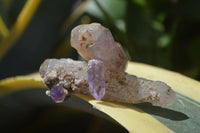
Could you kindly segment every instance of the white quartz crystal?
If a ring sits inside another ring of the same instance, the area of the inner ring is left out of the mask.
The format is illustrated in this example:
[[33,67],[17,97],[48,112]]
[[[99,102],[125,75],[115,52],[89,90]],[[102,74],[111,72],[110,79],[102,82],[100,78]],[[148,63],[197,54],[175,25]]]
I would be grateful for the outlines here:
[[121,46],[118,42],[115,42],[110,31],[106,28],[97,23],[91,23],[93,24],[88,24],[80,25],[74,28],[71,33],[71,46],[75,48],[82,57],[87,60],[94,59],[100,60],[104,62],[104,64],[105,68],[114,71],[124,71],[126,67],[127,62],[127,58]]

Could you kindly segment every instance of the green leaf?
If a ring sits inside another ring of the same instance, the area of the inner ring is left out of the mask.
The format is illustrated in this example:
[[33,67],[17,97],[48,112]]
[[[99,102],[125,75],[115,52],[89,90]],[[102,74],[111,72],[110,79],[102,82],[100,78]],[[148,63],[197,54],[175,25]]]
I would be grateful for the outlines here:
[[[126,5],[127,2],[123,0],[98,0],[99,3],[112,19],[115,20],[123,19],[125,17]],[[95,2],[96,1],[89,1],[86,7],[86,13],[88,13],[90,15],[106,21],[105,19],[106,19],[103,13],[102,12],[98,7]]]
[[[92,107],[88,102],[84,101],[78,97],[72,96],[62,103],[57,104],[51,99],[45,95],[45,89],[28,89],[30,90],[25,90],[13,93],[0,98],[0,103],[1,107],[0,114],[1,119],[0,123],[1,127],[0,128],[1,132],[24,132],[33,133],[38,132],[36,133],[49,132],[75,132],[79,133],[88,132],[93,132],[97,133],[106,132],[118,132],[125,133],[128,131],[114,120],[110,117],[102,112],[99,111]],[[12,128],[9,127],[12,125]]]
[[168,46],[169,46],[169,45],[171,41],[171,37],[169,35],[165,34],[166,35],[162,35],[158,40],[157,43],[160,48],[164,48]]
[[165,107],[165,108],[153,106],[149,104],[145,104],[137,105],[135,106],[141,109],[145,112],[152,115],[155,118],[166,125],[169,128],[176,132],[187,133],[185,132],[190,132],[191,130],[194,132],[198,132],[200,129],[200,123],[199,121],[200,117],[200,113],[199,111],[200,107],[200,103],[193,100],[179,93],[175,93],[177,94],[177,99],[175,103],[171,106],[169,107]]

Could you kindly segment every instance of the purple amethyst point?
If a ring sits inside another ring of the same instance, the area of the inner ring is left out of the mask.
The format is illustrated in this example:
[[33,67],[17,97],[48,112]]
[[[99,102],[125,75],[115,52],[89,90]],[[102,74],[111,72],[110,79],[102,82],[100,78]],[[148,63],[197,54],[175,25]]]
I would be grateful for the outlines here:
[[51,88],[50,95],[53,100],[57,103],[60,103],[64,101],[65,97],[68,93],[66,89],[63,88],[58,86],[55,86]]
[[97,60],[91,59],[93,60],[89,60],[88,65],[88,78],[89,90],[92,96],[97,100],[101,100],[105,94],[105,88],[104,71],[104,66],[103,61]]

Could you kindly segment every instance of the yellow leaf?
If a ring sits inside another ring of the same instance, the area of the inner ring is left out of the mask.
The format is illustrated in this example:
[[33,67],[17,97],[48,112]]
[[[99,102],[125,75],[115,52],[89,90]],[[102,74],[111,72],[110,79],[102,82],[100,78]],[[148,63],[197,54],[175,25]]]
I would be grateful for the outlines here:
[[[121,104],[112,102],[102,101],[98,101],[88,98],[84,97],[80,97],[87,101],[95,107],[101,111],[107,114],[117,121],[123,126],[130,132],[145,132],[152,133],[156,131],[156,132],[163,133],[174,132],[168,128],[157,120],[148,114],[144,112],[130,104]],[[128,65],[127,72],[135,75],[153,80],[157,80],[166,82],[166,83],[172,87],[172,89],[195,100],[199,101],[200,99],[197,95],[200,95],[200,83],[194,80],[177,73],[166,70],[148,65],[143,64],[141,63],[137,63],[129,62]],[[45,88],[45,87],[38,73],[34,74],[25,76],[20,76],[13,78],[3,79],[5,80],[0,81],[0,94],[3,95],[9,92],[14,91],[15,91],[27,88]]]
[[156,133],[154,132],[161,133],[169,133],[174,132],[168,128],[157,120],[148,114],[137,108],[132,105],[128,104],[124,104],[111,102],[105,101],[99,101],[84,97],[80,97],[87,101],[94,106],[94,107],[110,116],[117,121],[123,126],[131,133]]
[[45,88],[45,86],[42,79],[39,74],[40,73],[35,73],[33,74],[32,74],[24,76],[20,76],[8,78],[0,81],[0,96],[7,94],[11,92],[13,92],[25,89],[34,88]]

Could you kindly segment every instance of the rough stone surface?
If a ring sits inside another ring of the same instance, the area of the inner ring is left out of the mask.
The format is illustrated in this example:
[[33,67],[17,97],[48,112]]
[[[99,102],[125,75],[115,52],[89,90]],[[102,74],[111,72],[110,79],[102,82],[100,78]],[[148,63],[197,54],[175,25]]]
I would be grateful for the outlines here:
[[127,58],[120,44],[114,41],[114,40],[110,31],[106,28],[97,23],[91,23],[93,24],[88,24],[80,25],[74,28],[71,33],[71,46],[75,48],[82,57],[87,60],[94,59],[100,60],[104,62],[104,68],[107,69],[111,71],[124,71],[126,67],[127,63]]
[[[103,100],[122,102],[129,103],[135,103],[148,102],[159,105],[163,106],[167,106],[172,104],[175,100],[176,96],[174,91],[168,86],[164,83],[159,81],[152,81],[141,78],[137,78],[136,76],[127,74],[128,73],[122,72],[116,73],[108,70],[104,73],[106,93],[103,98]],[[87,96],[92,97],[92,96],[89,90],[88,79],[88,64],[83,61],[76,61],[69,59],[48,59],[40,66],[40,73],[44,80],[48,88],[52,89],[52,87],[57,86],[62,87],[68,91],[68,95],[72,94],[79,95],[83,95]]]
[[105,86],[104,73],[104,69],[103,62],[102,61],[91,59],[88,63],[88,81],[90,93],[92,94],[95,99],[100,100],[102,99],[105,94]]

